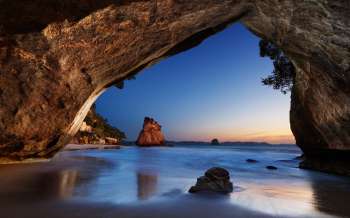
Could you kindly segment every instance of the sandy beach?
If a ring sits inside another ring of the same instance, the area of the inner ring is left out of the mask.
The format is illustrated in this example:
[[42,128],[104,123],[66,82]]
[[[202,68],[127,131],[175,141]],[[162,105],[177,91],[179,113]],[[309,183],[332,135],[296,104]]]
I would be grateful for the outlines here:
[[101,149],[120,149],[121,147],[121,145],[112,145],[94,144],[69,144],[64,147],[64,150],[70,151],[77,150],[84,150]]

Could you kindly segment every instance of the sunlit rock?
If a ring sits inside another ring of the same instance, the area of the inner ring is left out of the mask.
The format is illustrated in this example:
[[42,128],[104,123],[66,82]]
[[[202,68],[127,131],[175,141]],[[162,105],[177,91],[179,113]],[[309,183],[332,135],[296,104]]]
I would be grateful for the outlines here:
[[154,119],[147,117],[145,117],[142,130],[141,131],[136,142],[137,145],[142,146],[152,146],[165,145],[165,139],[163,134],[161,130],[161,125],[158,124]]
[[93,129],[90,125],[86,124],[85,120],[82,125],[83,126],[81,126],[79,131],[84,132],[92,133]]

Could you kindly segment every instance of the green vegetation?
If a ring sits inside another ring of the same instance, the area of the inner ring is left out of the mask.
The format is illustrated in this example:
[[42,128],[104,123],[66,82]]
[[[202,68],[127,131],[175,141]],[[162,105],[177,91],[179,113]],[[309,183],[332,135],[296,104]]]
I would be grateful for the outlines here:
[[118,139],[120,141],[124,140],[126,137],[125,133],[114,127],[109,124],[108,121],[96,112],[96,107],[94,104],[85,119],[85,123],[93,128],[93,132],[100,138],[102,138],[109,137]]
[[265,40],[261,40],[259,44],[260,48],[260,57],[269,57],[273,61],[274,69],[271,76],[270,74],[267,78],[263,78],[262,81],[263,85],[270,86],[274,89],[279,90],[284,94],[285,94],[291,90],[293,86],[295,77],[295,68],[293,64],[284,54],[277,46],[270,42]]

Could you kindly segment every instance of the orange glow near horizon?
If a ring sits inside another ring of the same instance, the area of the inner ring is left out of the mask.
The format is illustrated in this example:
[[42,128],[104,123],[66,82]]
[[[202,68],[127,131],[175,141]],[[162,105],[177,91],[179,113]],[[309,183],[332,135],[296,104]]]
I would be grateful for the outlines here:
[[278,135],[279,134],[273,135],[269,135],[258,134],[254,135],[239,135],[212,137],[203,137],[197,138],[194,140],[205,141],[209,141],[213,139],[214,138],[218,138],[220,142],[231,141],[240,141],[244,142],[248,141],[255,142],[265,142],[273,144],[295,144],[295,140],[293,135],[292,134],[288,134]]
[[294,136],[290,132],[286,131],[282,131],[280,132],[262,132],[249,134],[235,135],[223,135],[221,141],[246,141],[263,142],[267,142],[273,144],[294,144],[295,142]]
[[226,131],[206,133],[198,133],[193,136],[193,133],[184,138],[182,137],[183,141],[206,141],[208,142],[215,138],[219,139],[220,142],[231,141],[240,141],[245,142],[249,141],[254,142],[265,142],[273,144],[295,144],[295,139],[293,135],[290,130],[285,130],[281,131],[270,131],[262,132],[248,133],[232,134],[232,131]]
[[221,141],[246,141],[263,142],[267,142],[273,144],[295,144],[295,141],[294,136],[289,134],[290,135],[285,134],[287,135],[258,135],[251,137],[253,136],[234,136],[230,138],[225,139],[225,138]]

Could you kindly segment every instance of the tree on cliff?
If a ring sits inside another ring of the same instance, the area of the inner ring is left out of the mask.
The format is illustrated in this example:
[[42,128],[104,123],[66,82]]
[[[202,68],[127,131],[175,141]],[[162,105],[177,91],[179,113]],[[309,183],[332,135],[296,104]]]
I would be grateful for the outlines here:
[[269,57],[273,61],[274,69],[271,75],[267,77],[262,79],[263,85],[270,86],[274,89],[279,90],[284,94],[291,90],[293,86],[295,77],[295,68],[293,64],[284,54],[279,48],[272,43],[266,40],[261,40],[259,44],[260,50],[260,57]]

